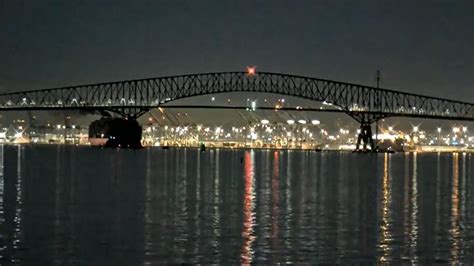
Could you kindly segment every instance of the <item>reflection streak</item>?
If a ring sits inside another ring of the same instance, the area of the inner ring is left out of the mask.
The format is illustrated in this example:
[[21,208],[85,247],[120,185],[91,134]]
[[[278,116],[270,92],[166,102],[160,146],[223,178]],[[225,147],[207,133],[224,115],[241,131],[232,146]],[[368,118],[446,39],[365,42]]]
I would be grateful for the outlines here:
[[273,164],[272,187],[272,200],[273,204],[272,211],[272,220],[271,218],[272,226],[271,237],[273,246],[273,250],[278,248],[278,244],[277,244],[279,228],[278,223],[280,210],[279,209],[279,158],[279,154],[276,150],[274,153]]
[[390,214],[391,192],[389,176],[389,165],[388,158],[389,154],[385,153],[384,158],[383,185],[382,190],[383,188],[382,199],[382,222],[380,232],[381,234],[380,239],[380,243],[379,245],[383,252],[383,255],[379,259],[380,262],[386,262],[390,256],[391,249],[389,245],[392,238],[391,228],[391,224],[389,220]]
[[451,235],[452,242],[451,243],[451,247],[450,254],[452,263],[456,264],[459,262],[460,244],[460,226],[459,197],[459,160],[458,153],[453,153],[453,180],[452,184],[451,207],[451,227],[449,231]]
[[[0,145],[0,230],[5,227],[4,226],[5,221],[4,214],[4,185],[4,144]],[[0,246],[0,260],[3,259],[4,254],[3,254],[6,247],[3,243],[4,243],[4,232],[0,231],[0,244],[2,244],[2,246]]]
[[413,164],[412,185],[411,204],[412,208],[411,213],[411,222],[409,240],[410,238],[411,260],[412,264],[416,264],[418,259],[416,251],[418,244],[418,223],[417,219],[418,211],[418,196],[417,173],[417,154],[418,153],[414,152],[413,156]]
[[242,235],[244,238],[244,242],[241,251],[241,262],[244,264],[248,264],[252,263],[254,251],[252,245],[256,238],[254,234],[255,220],[255,193],[254,166],[254,152],[252,149],[249,153],[248,150],[245,154],[244,165],[244,180],[245,184],[244,193],[244,197],[243,216],[244,214],[243,229]]

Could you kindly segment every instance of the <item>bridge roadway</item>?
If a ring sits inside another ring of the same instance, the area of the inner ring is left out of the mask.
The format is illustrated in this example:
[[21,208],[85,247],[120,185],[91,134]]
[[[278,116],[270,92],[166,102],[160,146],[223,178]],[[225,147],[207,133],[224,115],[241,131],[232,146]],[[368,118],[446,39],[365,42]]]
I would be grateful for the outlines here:
[[[372,145],[371,125],[381,119],[389,117],[411,117],[455,120],[474,121],[474,104],[466,102],[435,97],[338,81],[286,74],[263,72],[250,73],[246,72],[219,72],[150,78],[82,85],[0,94],[0,111],[57,110],[81,110],[106,114],[114,113],[128,120],[135,120],[153,108],[164,107],[176,100],[203,95],[233,92],[245,92],[268,93],[291,96],[323,103],[334,106],[323,110],[331,112],[343,112],[355,119],[361,124],[361,140]],[[304,111],[324,111],[319,108],[305,108]]]

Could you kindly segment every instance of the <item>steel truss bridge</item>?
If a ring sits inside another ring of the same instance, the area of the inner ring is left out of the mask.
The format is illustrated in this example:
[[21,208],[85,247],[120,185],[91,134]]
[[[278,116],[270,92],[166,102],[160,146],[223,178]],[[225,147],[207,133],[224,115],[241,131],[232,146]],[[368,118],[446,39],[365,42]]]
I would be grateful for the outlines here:
[[[383,118],[392,117],[411,117],[474,121],[474,104],[465,102],[434,97],[331,80],[285,74],[262,72],[251,73],[243,72],[219,72],[161,77],[111,82],[9,93],[0,94],[0,111],[59,110],[81,110],[106,113],[111,112],[127,118],[136,119],[150,110],[159,107],[166,107],[169,102],[190,97],[211,94],[234,92],[246,92],[269,93],[291,96],[330,104],[334,108],[324,111],[344,112],[362,124],[369,125]],[[315,108],[302,110],[313,111],[319,111]]]

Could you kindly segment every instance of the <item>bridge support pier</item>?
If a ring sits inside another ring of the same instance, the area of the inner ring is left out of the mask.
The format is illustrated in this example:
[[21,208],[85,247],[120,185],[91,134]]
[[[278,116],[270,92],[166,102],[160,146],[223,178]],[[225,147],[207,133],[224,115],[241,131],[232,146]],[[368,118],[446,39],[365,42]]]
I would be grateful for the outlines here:
[[[360,151],[364,152],[369,151],[368,146],[370,147],[370,151],[374,152],[378,152],[378,121],[386,117],[386,116],[382,115],[362,113],[350,112],[352,113],[348,113],[350,116],[360,123],[360,131],[358,135],[357,143],[355,151]],[[376,129],[375,140],[373,138],[372,124],[375,124]],[[362,144],[362,149],[361,147]]]
[[[372,132],[371,125],[370,123],[361,123],[360,130],[358,137],[356,148],[356,151],[367,151],[367,145],[369,145],[371,151],[376,151],[377,148],[372,136]],[[362,149],[360,149],[361,144],[363,145]]]

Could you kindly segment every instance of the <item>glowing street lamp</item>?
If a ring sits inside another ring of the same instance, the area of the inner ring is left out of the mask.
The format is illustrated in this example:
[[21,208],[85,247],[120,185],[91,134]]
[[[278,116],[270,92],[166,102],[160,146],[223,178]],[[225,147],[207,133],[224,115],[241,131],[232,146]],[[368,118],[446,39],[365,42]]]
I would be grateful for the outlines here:
[[438,133],[441,133],[442,130],[441,127],[438,127],[437,130]]
[[393,127],[391,126],[389,126],[388,129],[390,132],[393,131]]
[[457,127],[453,127],[452,131],[454,132],[452,133],[457,133],[461,130]]
[[312,125],[319,125],[320,123],[320,121],[318,120],[313,120],[311,121]]
[[413,132],[418,132],[419,128],[418,126],[413,126]]
[[467,128],[468,127],[464,126],[463,125],[462,130],[465,134],[467,132]]
[[261,120],[261,123],[265,125],[268,124],[269,124],[269,120],[265,119]]
[[302,124],[306,124],[306,121],[304,120],[298,120],[298,123]]
[[287,120],[287,123],[290,125],[294,124],[296,122],[293,120]]

